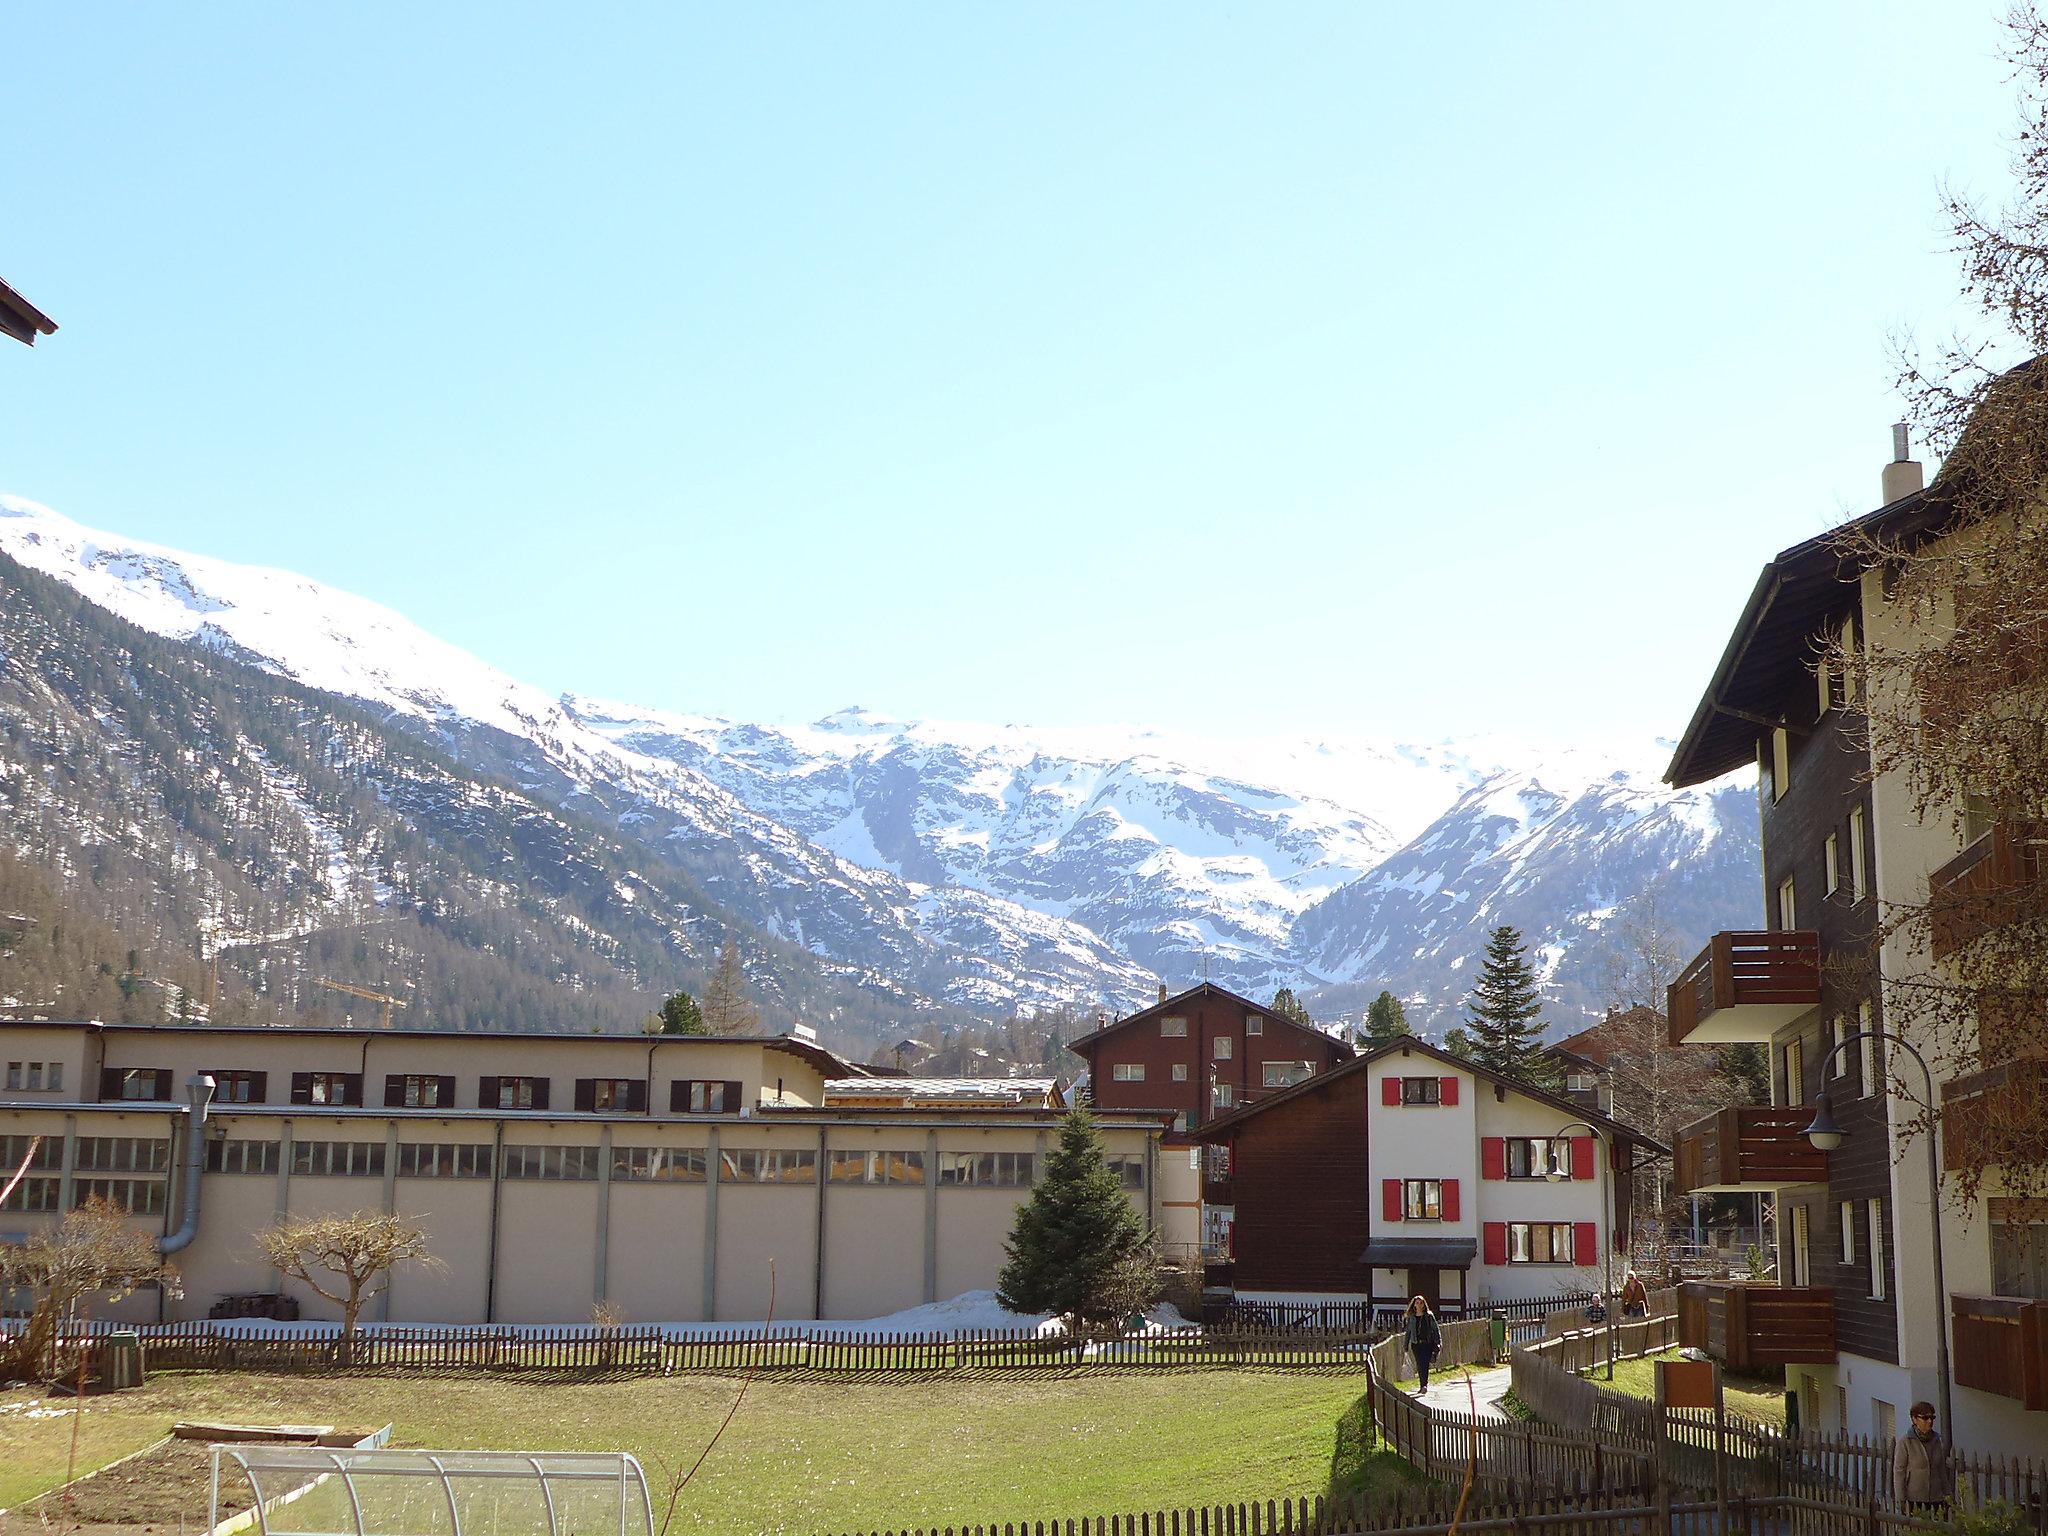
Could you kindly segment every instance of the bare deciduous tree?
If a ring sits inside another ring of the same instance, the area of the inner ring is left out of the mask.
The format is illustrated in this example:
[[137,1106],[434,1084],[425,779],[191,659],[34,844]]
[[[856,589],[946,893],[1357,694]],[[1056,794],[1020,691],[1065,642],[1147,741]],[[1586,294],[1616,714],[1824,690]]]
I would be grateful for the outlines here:
[[0,1355],[0,1379],[49,1380],[59,1369],[54,1344],[58,1324],[91,1297],[110,1305],[148,1283],[176,1284],[176,1271],[166,1263],[149,1234],[129,1224],[125,1209],[94,1197],[68,1214],[56,1228],[36,1232],[21,1244],[0,1244],[0,1289],[19,1287],[29,1291],[33,1301],[27,1327],[11,1341],[11,1349]]
[[[360,1308],[389,1281],[390,1272],[399,1264],[439,1265],[428,1253],[425,1232],[397,1214],[361,1211],[288,1220],[256,1234],[257,1245],[265,1260],[284,1275],[301,1281],[322,1297],[342,1307],[342,1328],[337,1355],[345,1362],[352,1356]],[[333,1290],[314,1277],[316,1271],[340,1282]]]

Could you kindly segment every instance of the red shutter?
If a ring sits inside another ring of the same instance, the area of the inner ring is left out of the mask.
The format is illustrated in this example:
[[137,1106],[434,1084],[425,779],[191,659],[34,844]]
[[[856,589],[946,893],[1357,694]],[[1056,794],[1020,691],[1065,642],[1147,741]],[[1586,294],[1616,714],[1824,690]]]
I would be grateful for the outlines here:
[[1594,1138],[1575,1136],[1570,1138],[1571,1160],[1571,1176],[1573,1180],[1591,1180],[1594,1176]]
[[1400,1222],[1403,1218],[1403,1200],[1402,1181],[1398,1179],[1383,1179],[1383,1219],[1390,1222]]
[[1574,1264],[1581,1266],[1592,1266],[1598,1262],[1596,1223],[1589,1221],[1573,1223],[1574,1237]]
[[1498,1181],[1506,1179],[1505,1137],[1488,1136],[1481,1139],[1482,1159],[1482,1180]]
[[1507,1225],[1503,1222],[1485,1222],[1483,1226],[1483,1262],[1489,1265],[1502,1265],[1507,1263]]
[[1382,1104],[1388,1106],[1398,1106],[1401,1102],[1401,1080],[1397,1077],[1389,1076],[1382,1079]]
[[1459,1181],[1455,1179],[1445,1179],[1441,1184],[1442,1193],[1441,1212],[1443,1221],[1452,1222],[1460,1220],[1459,1189]]
[[1456,1106],[1459,1101],[1459,1079],[1453,1075],[1440,1078],[1440,1103],[1447,1106]]

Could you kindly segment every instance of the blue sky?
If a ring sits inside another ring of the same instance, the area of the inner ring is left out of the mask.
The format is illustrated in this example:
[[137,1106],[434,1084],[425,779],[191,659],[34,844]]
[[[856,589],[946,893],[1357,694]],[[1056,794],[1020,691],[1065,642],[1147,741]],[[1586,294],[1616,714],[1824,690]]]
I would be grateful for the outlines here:
[[29,7],[13,11],[1,271],[61,323],[57,336],[0,354],[0,487],[125,534],[308,573],[381,600],[531,682],[667,707],[792,722],[856,702],[898,714],[1050,724],[1131,721],[1232,733],[1677,732],[1767,554],[1873,502],[1892,418],[1887,335],[1951,327],[1956,283],[1935,214],[1940,179],[2000,194],[2013,115],[1991,0],[1960,4],[1704,7],[1033,5]]

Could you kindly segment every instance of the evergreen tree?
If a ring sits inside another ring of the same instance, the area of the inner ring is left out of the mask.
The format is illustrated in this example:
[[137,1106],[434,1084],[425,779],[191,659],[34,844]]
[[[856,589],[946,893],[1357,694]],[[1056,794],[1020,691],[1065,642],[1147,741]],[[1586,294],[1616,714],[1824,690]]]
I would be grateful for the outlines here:
[[1403,1003],[1388,990],[1383,990],[1369,1006],[1361,1044],[1370,1049],[1384,1045],[1408,1032]]
[[1471,1036],[1462,1026],[1454,1026],[1444,1034],[1442,1045],[1446,1052],[1460,1059],[1469,1061],[1475,1059],[1475,1047]]
[[709,1032],[701,1009],[693,995],[679,990],[665,1000],[659,1013],[660,1033],[667,1035],[705,1035]]
[[1555,1063],[1542,1053],[1541,1003],[1535,977],[1519,930],[1505,925],[1492,930],[1466,1023],[1476,1065],[1544,1087],[1558,1088],[1560,1080]]
[[1090,1112],[1078,1103],[1064,1118],[1057,1146],[1046,1155],[1043,1174],[1028,1200],[1018,1209],[998,1282],[998,1300],[1012,1312],[1059,1314],[1076,1332],[1113,1332],[1155,1297],[1158,1271],[1141,1217],[1105,1157],[1103,1144]]
[[1272,1000],[1271,1009],[1274,1015],[1313,1029],[1314,1021],[1307,1008],[1291,988],[1283,986],[1277,990]]
[[736,942],[729,934],[721,946],[714,969],[700,1004],[700,1013],[705,1033],[724,1036],[749,1035],[760,1026],[759,1011],[752,998],[751,989],[741,964]]

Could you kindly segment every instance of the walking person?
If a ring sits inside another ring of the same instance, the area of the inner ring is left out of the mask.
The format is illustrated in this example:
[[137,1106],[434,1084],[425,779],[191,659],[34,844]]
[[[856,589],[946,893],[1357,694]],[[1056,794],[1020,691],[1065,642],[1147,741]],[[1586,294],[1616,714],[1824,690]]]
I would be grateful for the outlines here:
[[1621,1295],[1621,1302],[1625,1318],[1645,1318],[1648,1314],[1648,1294],[1645,1282],[1631,1269],[1627,1272]]
[[1898,1438],[1893,1460],[1893,1492],[1898,1505],[1917,1513],[1944,1513],[1953,1497],[1954,1479],[1949,1449],[1936,1428],[1934,1405],[1924,1400],[1915,1403],[1910,1410],[1911,1429]]
[[1441,1333],[1437,1319],[1424,1296],[1416,1295],[1411,1300],[1404,1321],[1404,1330],[1407,1347],[1416,1364],[1420,1391],[1427,1392],[1430,1367],[1441,1347]]

